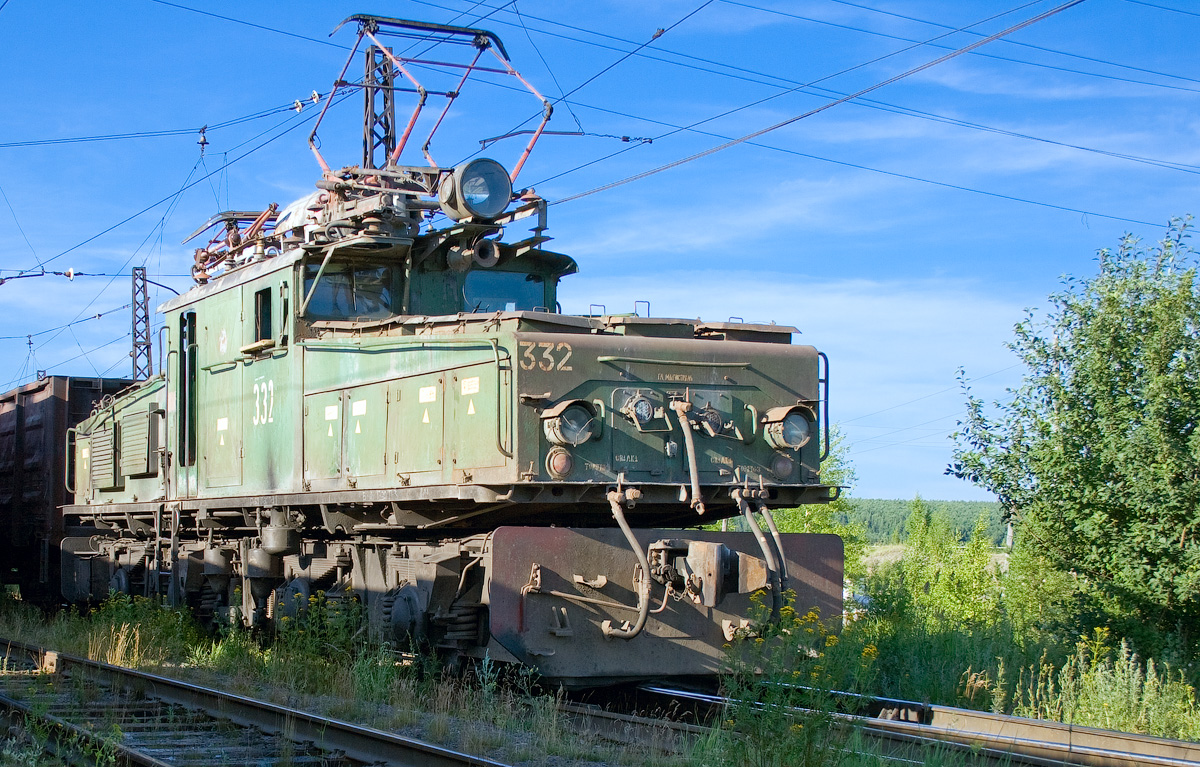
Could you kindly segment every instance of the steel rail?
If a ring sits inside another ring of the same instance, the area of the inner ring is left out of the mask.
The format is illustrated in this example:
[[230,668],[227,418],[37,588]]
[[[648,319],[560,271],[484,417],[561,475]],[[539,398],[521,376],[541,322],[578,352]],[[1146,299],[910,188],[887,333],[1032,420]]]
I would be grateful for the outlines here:
[[[285,735],[290,740],[309,743],[319,748],[339,753],[351,761],[373,765],[401,765],[408,767],[506,767],[503,763],[470,755],[395,734],[169,678],[48,650],[25,643],[0,639],[0,649],[10,655],[19,653],[33,660],[43,672],[68,675],[75,671],[95,680],[167,703],[202,712],[214,718]],[[158,761],[140,761],[136,764],[161,765]]]
[[[866,732],[891,739],[911,742],[930,741],[957,745],[994,756],[1009,755],[1019,758],[1021,763],[1046,766],[1075,765],[1082,767],[1200,767],[1200,743],[1162,738],[1054,722],[897,700],[870,698],[834,692],[835,699],[844,702],[856,700],[875,711],[874,715],[834,714],[839,720],[863,728]],[[729,699],[715,695],[643,684],[638,689],[647,693],[719,708],[729,706]]]

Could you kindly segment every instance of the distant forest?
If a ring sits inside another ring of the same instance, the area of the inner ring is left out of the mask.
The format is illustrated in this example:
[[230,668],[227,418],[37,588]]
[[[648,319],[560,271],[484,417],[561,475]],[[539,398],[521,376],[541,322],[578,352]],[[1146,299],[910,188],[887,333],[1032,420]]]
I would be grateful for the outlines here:
[[[865,499],[852,497],[846,499],[850,505],[847,522],[861,524],[865,529],[868,542],[872,544],[901,543],[905,540],[905,523],[912,512],[912,501],[899,499]],[[960,538],[965,541],[970,534],[981,514],[987,513],[989,517],[988,538],[996,546],[1003,545],[1005,538],[1005,527],[998,502],[928,500],[922,499],[922,503],[936,516],[944,517],[958,533]]]

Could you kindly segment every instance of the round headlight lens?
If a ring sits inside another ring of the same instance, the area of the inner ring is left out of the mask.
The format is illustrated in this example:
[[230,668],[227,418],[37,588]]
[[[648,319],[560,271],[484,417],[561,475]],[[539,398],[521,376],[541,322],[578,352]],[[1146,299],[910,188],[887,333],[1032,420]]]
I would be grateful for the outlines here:
[[444,212],[454,220],[471,217],[487,219],[498,217],[507,207],[512,197],[512,187],[507,171],[496,161],[485,158],[478,158],[456,168],[451,175],[444,180],[439,190],[439,201]]
[[767,423],[764,432],[764,436],[768,443],[774,448],[782,450],[786,449],[797,450],[810,441],[813,427],[811,421],[804,412],[798,409],[790,409],[782,419]]
[[560,479],[564,478],[569,475],[573,468],[574,461],[570,453],[562,447],[556,446],[549,451],[546,461],[547,470],[553,476]]
[[560,415],[544,420],[544,428],[547,438],[555,444],[569,446],[578,446],[593,438],[598,433],[598,425],[592,412],[582,405],[570,405]]
[[644,425],[652,419],[654,414],[654,407],[652,402],[648,399],[639,397],[632,402],[630,409],[637,422]]
[[793,412],[786,417],[782,423],[782,436],[784,443],[793,448],[798,448],[807,443],[811,436],[811,424],[801,413]]

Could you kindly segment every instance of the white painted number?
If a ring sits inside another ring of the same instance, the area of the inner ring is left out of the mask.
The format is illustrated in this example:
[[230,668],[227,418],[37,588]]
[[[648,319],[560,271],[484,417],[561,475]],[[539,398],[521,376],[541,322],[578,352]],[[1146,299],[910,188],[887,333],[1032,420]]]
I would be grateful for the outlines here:
[[572,347],[567,342],[561,342],[556,345],[550,342],[520,342],[521,352],[519,356],[519,364],[522,370],[532,370],[536,368],[546,372],[555,371],[571,372],[573,368],[568,363],[572,353]]
[[273,379],[262,382],[256,382],[253,387],[253,392],[255,407],[255,413],[251,422],[256,426],[273,422],[274,390]]

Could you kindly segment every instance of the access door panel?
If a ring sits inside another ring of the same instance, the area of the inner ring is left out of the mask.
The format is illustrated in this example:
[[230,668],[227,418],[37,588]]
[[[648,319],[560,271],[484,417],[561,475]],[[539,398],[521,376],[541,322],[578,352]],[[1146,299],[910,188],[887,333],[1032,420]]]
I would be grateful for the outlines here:
[[304,481],[314,489],[330,489],[336,486],[341,476],[342,450],[343,443],[342,392],[337,391],[305,396],[304,419]]
[[347,391],[344,403],[345,454],[344,467],[348,482],[352,486],[361,487],[360,478],[379,477],[385,473],[385,446],[388,405],[388,390],[387,383],[356,387]]

